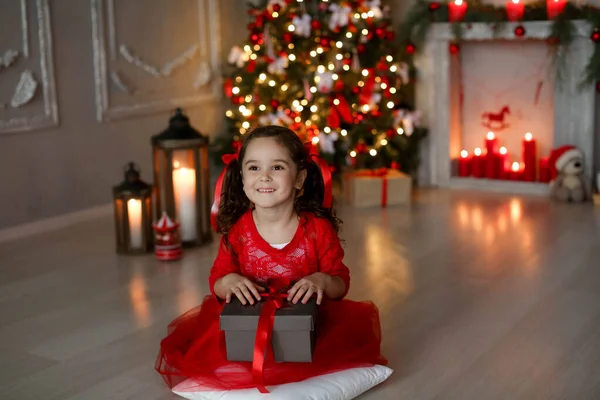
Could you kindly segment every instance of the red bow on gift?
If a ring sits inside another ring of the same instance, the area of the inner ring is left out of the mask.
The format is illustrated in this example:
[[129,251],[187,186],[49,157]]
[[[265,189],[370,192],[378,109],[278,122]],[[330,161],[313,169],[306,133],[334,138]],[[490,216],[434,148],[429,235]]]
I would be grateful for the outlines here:
[[274,360],[272,347],[270,346],[273,330],[275,312],[284,305],[284,300],[287,299],[287,290],[290,286],[290,281],[286,279],[269,280],[268,292],[260,294],[262,297],[266,297],[266,301],[260,314],[256,334],[252,367],[252,375],[257,388],[262,393],[269,393],[264,384],[264,375],[263,377],[264,366],[267,359],[271,362]]
[[387,176],[389,172],[388,168],[383,167],[378,169],[368,170],[362,170],[354,172],[349,173],[345,176],[348,181],[351,177],[380,177],[382,180],[381,207],[387,207],[388,187],[388,183]]

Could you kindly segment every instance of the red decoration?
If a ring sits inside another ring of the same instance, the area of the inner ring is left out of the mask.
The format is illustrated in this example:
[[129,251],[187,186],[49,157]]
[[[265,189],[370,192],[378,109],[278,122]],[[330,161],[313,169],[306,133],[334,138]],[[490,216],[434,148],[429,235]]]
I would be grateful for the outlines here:
[[321,25],[319,21],[315,19],[313,19],[311,23],[311,25],[312,29],[317,30],[321,28]]
[[358,143],[356,149],[357,153],[361,154],[362,153],[366,153],[368,149],[367,148],[366,144],[362,143]]
[[255,33],[253,33],[250,38],[251,42],[253,43],[257,43],[260,37],[259,34]]
[[400,163],[396,161],[392,161],[390,167],[392,169],[396,170],[400,170],[401,168],[401,167]]
[[278,4],[274,4],[272,7],[273,12],[275,12],[279,13],[281,10],[281,6]]
[[233,80],[230,78],[225,79],[225,80],[223,85],[224,93],[227,97],[231,97],[232,96]]
[[291,33],[287,32],[283,34],[283,38],[284,42],[289,43],[291,43],[293,39],[293,35]]
[[449,50],[451,54],[457,54],[460,50],[459,45],[455,43],[451,43],[449,46]]
[[182,256],[181,238],[179,232],[179,223],[173,222],[166,213],[163,213],[161,219],[152,225],[155,232],[155,255],[158,260],[165,261],[170,261],[179,260]]
[[387,31],[386,36],[387,40],[392,41],[394,40],[395,35],[393,31]]
[[273,99],[270,103],[272,108],[277,109],[275,108],[279,107],[280,103],[278,100]]
[[437,2],[431,2],[428,7],[430,12],[432,12],[438,10],[440,8],[440,4]]
[[395,130],[390,128],[386,131],[386,135],[388,138],[392,138],[398,133]]
[[532,182],[536,180],[536,165],[537,161],[536,146],[536,142],[531,134],[532,133],[527,133],[524,138],[522,145],[522,159],[524,163],[523,174],[523,180]]
[[246,68],[247,72],[253,73],[255,71],[256,67],[256,60],[250,60],[247,64]]
[[334,90],[337,91],[342,91],[344,88],[344,83],[341,79],[337,79],[334,85]]
[[327,48],[330,46],[330,38],[326,37],[322,37],[320,41],[321,46]]
[[462,150],[458,162],[458,173],[459,177],[468,177],[471,173],[471,158],[466,150]]
[[524,3],[519,0],[508,0],[506,3],[506,9],[507,17],[509,21],[517,21],[522,19],[524,14]]
[[591,35],[591,37],[590,37],[593,42],[596,43],[600,42],[600,31],[599,33],[598,29],[595,29]]
[[523,37],[526,33],[525,27],[521,25],[520,25],[515,28],[514,32],[517,37]]
[[410,55],[414,54],[416,51],[416,46],[414,44],[410,43],[405,46],[405,52]]
[[501,108],[500,112],[496,113],[488,112],[484,112],[482,115],[482,125],[488,129],[495,131],[506,129],[508,125],[505,121],[505,115],[510,114],[510,109],[508,105],[506,105]]
[[352,91],[354,94],[358,94],[360,91],[360,87],[356,86],[352,88]]
[[363,53],[366,49],[366,46],[362,43],[361,43],[357,45],[357,50],[359,53]]
[[566,0],[546,0],[547,12],[548,19],[553,19],[555,18],[562,13],[566,5]]
[[375,35],[376,34],[378,38],[382,39],[386,36],[386,32],[385,30],[381,28],[377,28],[375,31]]
[[462,0],[455,0],[448,3],[449,17],[449,22],[454,22],[461,21],[465,14],[467,9],[467,5],[466,1]]

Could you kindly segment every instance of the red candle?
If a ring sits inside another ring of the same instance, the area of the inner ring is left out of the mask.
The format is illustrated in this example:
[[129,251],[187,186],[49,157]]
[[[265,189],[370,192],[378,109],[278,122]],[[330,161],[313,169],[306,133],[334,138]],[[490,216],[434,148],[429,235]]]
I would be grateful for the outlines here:
[[566,5],[566,0],[548,0],[546,1],[547,9],[547,13],[548,19],[553,19],[563,12],[564,9]]
[[508,172],[510,168],[510,164],[509,164],[507,148],[503,146],[499,150],[497,157],[497,163],[498,179],[508,179]]
[[467,177],[470,175],[471,171],[471,158],[466,150],[462,150],[460,156],[458,163],[458,173],[460,177]]
[[515,180],[517,181],[521,180],[522,176],[522,173],[519,162],[513,162],[512,165],[510,173],[511,180]]
[[497,145],[498,141],[493,132],[488,132],[485,141],[486,152],[485,161],[485,167],[486,169],[485,176],[490,179],[494,179],[497,178],[497,161],[496,156],[497,150]]
[[519,0],[509,0],[506,4],[506,8],[507,18],[511,21],[517,21],[523,18],[524,10],[524,4]]
[[465,14],[467,9],[467,3],[463,0],[456,0],[448,2],[449,16],[449,22],[456,22],[462,20]]
[[524,139],[522,143],[522,160],[524,163],[523,180],[532,182],[536,180],[536,165],[537,161],[536,148],[536,142],[533,138],[532,134],[528,132],[525,135]]
[[484,159],[482,155],[482,150],[479,148],[475,148],[474,153],[474,154],[471,161],[472,175],[475,177],[480,178],[484,177]]
[[548,157],[544,157],[540,159],[539,166],[539,181],[543,183],[545,183],[550,182],[551,178],[551,173],[549,165],[549,161]]

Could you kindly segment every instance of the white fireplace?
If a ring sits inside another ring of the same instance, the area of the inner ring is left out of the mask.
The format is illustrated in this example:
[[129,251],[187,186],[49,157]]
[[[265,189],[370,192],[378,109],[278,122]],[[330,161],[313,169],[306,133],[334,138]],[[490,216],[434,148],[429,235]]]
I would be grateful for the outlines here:
[[[417,89],[417,105],[423,114],[423,124],[429,128],[429,136],[423,143],[419,181],[425,185],[455,188],[469,188],[518,193],[548,193],[547,183],[457,177],[456,161],[465,144],[472,142],[473,122],[466,120],[462,110],[465,88],[476,83],[461,79],[461,56],[449,54],[449,46],[454,37],[449,23],[434,23],[429,31],[426,42],[417,60],[419,78]],[[546,101],[552,103],[531,118],[532,124],[536,119],[538,130],[543,131],[542,142],[538,149],[538,158],[548,155],[551,148],[566,144],[578,146],[584,152],[587,174],[591,181],[594,176],[593,171],[595,85],[589,85],[583,88],[579,86],[587,63],[594,50],[594,44],[590,39],[591,28],[586,21],[575,21],[575,37],[567,52],[567,61],[561,81],[554,79],[546,80],[551,87],[551,93],[546,86]],[[521,23],[527,33],[524,38],[515,37],[514,30],[518,23],[506,23],[501,30],[494,32],[491,25],[484,23],[464,24],[462,42],[493,47],[510,42],[522,42],[518,49],[526,47],[526,40],[537,40],[539,44],[536,54],[540,54],[540,46],[545,46],[541,62],[546,55],[545,48],[549,49],[545,42],[549,34],[552,23],[544,20]],[[516,143],[512,143],[513,153],[518,152]],[[486,131],[484,127],[480,127],[482,140]],[[522,121],[529,118],[521,116]],[[551,74],[556,70],[550,68]]]

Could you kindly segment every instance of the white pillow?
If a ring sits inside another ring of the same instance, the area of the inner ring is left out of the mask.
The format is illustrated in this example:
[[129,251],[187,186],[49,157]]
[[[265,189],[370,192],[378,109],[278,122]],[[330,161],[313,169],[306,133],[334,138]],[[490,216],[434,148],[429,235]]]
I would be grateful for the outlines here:
[[209,389],[203,389],[191,379],[184,381],[173,388],[172,392],[188,400],[263,400],[267,399],[272,400],[349,400],[356,397],[384,381],[392,374],[393,370],[387,367],[379,365],[369,367],[353,368],[333,373],[310,378],[303,381],[266,387],[271,394],[261,394],[256,388],[221,391],[217,391]]

